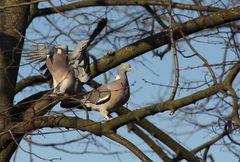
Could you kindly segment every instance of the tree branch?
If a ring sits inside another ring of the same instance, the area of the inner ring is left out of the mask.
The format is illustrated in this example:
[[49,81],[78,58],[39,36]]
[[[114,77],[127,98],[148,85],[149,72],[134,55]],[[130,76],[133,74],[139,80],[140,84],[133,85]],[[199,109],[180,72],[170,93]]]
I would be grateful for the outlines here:
[[24,79],[23,79],[16,84],[15,93],[17,93],[21,91],[25,88],[29,86],[31,86],[42,83],[46,83],[46,78],[45,80],[42,76],[38,75],[39,76],[31,76]]
[[[177,156],[180,155],[189,161],[199,161],[192,152],[187,150],[187,149],[182,146],[168,135],[160,129],[153,124],[149,122],[149,121],[145,119],[140,119],[142,120],[136,121],[136,125],[137,124],[144,129],[150,134],[157,139],[167,146],[176,153]],[[121,115],[128,114],[133,111],[127,110],[129,109],[123,107],[120,109],[118,109],[117,113]]]
[[[87,120],[76,118],[69,118],[60,117],[56,118],[52,117],[48,117],[44,120],[40,119],[34,120],[34,127],[39,128],[48,126],[51,127],[58,127],[75,128],[83,131],[87,131],[97,135],[101,135],[105,132],[111,132],[121,127],[122,126],[135,121],[139,121],[146,116],[153,115],[159,112],[163,112],[169,110],[176,110],[183,107],[196,102],[200,100],[211,96],[225,89],[224,84],[217,84],[213,86],[190,95],[173,101],[167,101],[162,103],[154,104],[154,105],[132,111],[118,117],[110,121],[108,121],[102,124]],[[180,145],[172,146],[171,142],[167,145],[171,148],[177,153],[179,152],[179,148],[183,148],[183,152],[182,156],[187,156],[186,159],[190,160],[197,159],[193,156],[188,156],[189,152]],[[236,76],[240,69],[240,62],[234,65],[229,72],[226,78],[227,81],[230,78],[231,81]],[[44,102],[39,102],[35,105],[36,111],[40,114],[49,107],[45,106],[44,108],[45,102],[49,103],[48,99],[44,99]],[[25,122],[19,124],[14,127],[15,128],[22,133],[26,132],[29,128],[29,123],[24,123]],[[29,122],[33,122],[32,118]],[[0,140],[1,141],[7,141],[5,140]],[[163,137],[158,137],[161,139]],[[2,135],[0,139],[3,137]],[[166,137],[163,138],[166,139]],[[56,103],[51,103],[54,104]],[[27,124],[27,128],[26,125]]]
[[150,158],[145,155],[142,151],[138,149],[138,147],[126,139],[122,137],[121,136],[114,133],[109,133],[111,134],[105,134],[105,136],[114,141],[126,147],[127,148],[138,157],[141,161],[146,162],[148,162],[152,161]]
[[[106,54],[106,55],[92,64],[91,65],[91,73],[93,78],[102,73],[107,71],[112,68],[115,67],[121,63],[132,59],[136,57],[152,50],[159,47],[170,43],[169,34],[169,29],[164,31],[156,34],[152,36],[147,37],[141,40],[126,46],[114,52]],[[213,27],[227,23],[233,21],[240,19],[240,7],[235,7],[237,8],[232,8],[223,12],[219,12],[211,14],[207,16],[202,16],[179,25],[176,25],[173,29],[173,33],[175,41],[176,40],[183,38],[182,32],[185,36]]]
[[[169,6],[169,2],[164,0],[163,1],[155,0],[147,0],[149,1],[143,0],[120,0],[122,1],[114,0],[92,0],[90,1],[84,1],[76,2],[68,4],[61,6],[55,6],[38,10],[38,11],[35,15],[35,17],[41,16],[63,12],[70,11],[76,9],[87,7],[107,6],[119,6],[135,5],[142,5],[140,6],[149,5],[154,5]],[[221,11],[225,9],[215,7],[207,6],[194,5],[188,4],[178,3],[174,3],[171,5],[175,8],[190,10],[203,11],[213,12],[216,11]]]
[[160,16],[158,16],[156,12],[148,5],[144,6],[144,7],[151,15],[157,22],[160,26],[162,29],[167,29],[168,27],[163,21]]
[[[197,92],[188,96],[172,101],[167,101],[162,103],[154,104],[154,105],[132,111],[118,117],[110,121],[108,121],[102,124],[87,120],[76,118],[69,118],[57,117],[59,118],[49,117],[44,120],[34,120],[34,127],[39,128],[48,126],[51,127],[58,127],[75,128],[83,131],[87,131],[97,135],[101,135],[105,132],[114,131],[122,126],[135,121],[139,121],[146,116],[153,115],[159,112],[163,112],[169,110],[176,110],[183,107],[196,102],[200,100],[211,96],[225,89],[224,84],[217,84],[213,86]],[[166,144],[177,153],[179,152],[179,148],[183,148],[183,152],[182,156],[187,156],[186,159],[190,160],[197,159],[189,153],[189,152],[180,145],[172,146],[172,142]],[[236,76],[240,69],[240,62],[234,65],[229,72],[225,80],[232,80]],[[14,127],[22,133],[26,132],[29,128],[29,123],[23,123]],[[37,112],[40,113],[45,110],[43,106],[47,99],[45,99],[43,103],[40,102],[34,107],[39,108]],[[166,137],[162,138],[160,135],[158,138],[162,139],[166,143]],[[27,124],[27,127],[23,126]],[[5,140],[0,140],[0,141],[7,141]],[[32,122],[33,118],[30,122]]]
[[240,70],[240,60],[239,62],[235,64],[230,68],[228,73],[225,78],[223,82],[224,85],[230,85],[231,86],[233,81],[234,81],[235,78],[238,74]]
[[132,123],[130,124],[128,124],[128,128],[131,132],[132,131],[138,136],[151,148],[152,148],[153,151],[165,162],[172,162],[172,161],[167,155],[150,137],[134,124]]
[[215,137],[209,141],[208,141],[193,149],[192,152],[196,153],[202,150],[203,149],[208,147],[212,145],[221,139],[229,133],[229,131],[225,130],[223,130],[225,131]]

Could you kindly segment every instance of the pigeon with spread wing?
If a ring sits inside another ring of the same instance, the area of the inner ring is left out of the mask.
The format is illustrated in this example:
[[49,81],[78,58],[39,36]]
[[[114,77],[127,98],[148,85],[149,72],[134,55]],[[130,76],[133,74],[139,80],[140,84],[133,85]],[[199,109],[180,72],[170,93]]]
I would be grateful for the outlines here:
[[103,29],[106,25],[108,19],[102,19],[98,24],[92,35],[90,36],[89,40],[83,40],[78,42],[75,48],[72,52],[68,52],[68,48],[67,45],[51,46],[53,45],[45,46],[40,46],[38,49],[38,53],[29,54],[26,56],[28,61],[35,62],[42,62],[45,60],[47,62],[40,67],[40,71],[42,71],[45,78],[50,81],[50,86],[53,87],[53,92],[59,94],[66,94],[64,93],[71,94],[76,93],[81,87],[82,83],[86,83],[90,78],[90,73],[89,56],[87,50],[91,43],[95,38]]

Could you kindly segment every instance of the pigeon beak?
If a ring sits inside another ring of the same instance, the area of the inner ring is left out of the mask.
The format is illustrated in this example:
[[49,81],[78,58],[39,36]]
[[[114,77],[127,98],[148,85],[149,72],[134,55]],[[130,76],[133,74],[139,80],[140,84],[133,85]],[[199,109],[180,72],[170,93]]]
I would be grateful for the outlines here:
[[131,67],[129,67],[128,70],[128,72],[133,72],[135,70]]
[[57,54],[60,54],[64,51],[60,48],[57,49]]
[[49,57],[52,63],[53,61],[53,56],[49,55],[47,55],[48,59]]

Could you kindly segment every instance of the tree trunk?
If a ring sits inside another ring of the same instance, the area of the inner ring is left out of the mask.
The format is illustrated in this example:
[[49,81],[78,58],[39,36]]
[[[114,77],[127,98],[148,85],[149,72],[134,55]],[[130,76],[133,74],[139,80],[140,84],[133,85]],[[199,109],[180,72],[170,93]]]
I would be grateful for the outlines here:
[[[15,92],[15,88],[18,72],[21,55],[21,50],[23,45],[25,32],[29,22],[30,12],[29,14],[30,9],[29,5],[20,5],[29,1],[27,0],[0,0],[0,6],[4,8],[0,10],[0,71],[0,129],[0,133],[7,131],[10,126],[14,123],[13,113],[12,109]],[[17,146],[14,141],[2,148],[0,148],[0,162],[4,162],[9,161]]]

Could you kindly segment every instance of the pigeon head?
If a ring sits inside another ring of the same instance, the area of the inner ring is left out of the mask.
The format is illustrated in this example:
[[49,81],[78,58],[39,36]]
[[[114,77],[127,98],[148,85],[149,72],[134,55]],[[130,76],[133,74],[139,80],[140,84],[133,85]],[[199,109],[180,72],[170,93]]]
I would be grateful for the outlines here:
[[57,46],[57,54],[63,54],[61,53],[68,54],[68,46],[66,44],[62,44],[62,45]]
[[131,64],[126,63],[122,63],[119,67],[117,74],[115,79],[117,80],[121,78],[122,77],[126,76],[126,72],[132,72],[133,70],[133,68],[129,65]]
[[132,72],[133,70],[133,69],[130,64],[126,63],[122,63],[119,67],[118,74],[120,74],[128,72]]
[[53,56],[52,63],[53,63],[55,67],[60,67],[58,68],[65,67],[68,65],[67,51],[68,53],[68,46],[66,45],[60,45],[56,47],[57,51],[57,54]]

